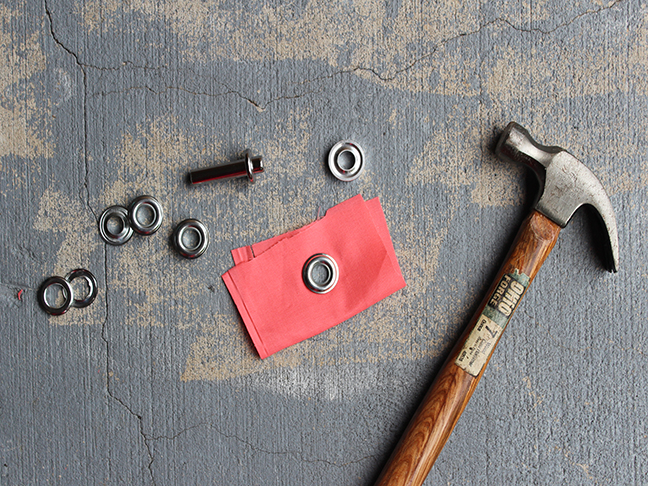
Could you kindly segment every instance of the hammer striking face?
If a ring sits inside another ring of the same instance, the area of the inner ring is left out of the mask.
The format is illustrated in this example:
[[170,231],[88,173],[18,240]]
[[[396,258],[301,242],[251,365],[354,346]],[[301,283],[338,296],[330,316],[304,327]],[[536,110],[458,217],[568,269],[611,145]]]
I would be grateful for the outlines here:
[[440,371],[378,480],[377,486],[420,486],[437,458],[482,376],[496,346],[523,296],[555,244],[561,229],[565,227],[577,209],[583,205],[590,205],[596,209],[606,229],[607,264],[610,270],[616,272],[620,263],[616,222],[610,201],[598,179],[572,155],[560,148],[543,146],[534,141],[525,129],[515,123],[510,123],[503,132],[496,148],[496,154],[504,160],[521,162],[532,168],[540,181],[541,193],[532,212],[523,223],[511,250],[484,299]]

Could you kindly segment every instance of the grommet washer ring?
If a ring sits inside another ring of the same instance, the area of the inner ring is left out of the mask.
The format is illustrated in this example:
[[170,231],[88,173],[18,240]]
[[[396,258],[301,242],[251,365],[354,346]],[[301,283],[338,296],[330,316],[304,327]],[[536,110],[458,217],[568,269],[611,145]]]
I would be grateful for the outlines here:
[[[357,179],[364,169],[365,156],[361,147],[357,144],[351,141],[341,141],[334,145],[329,152],[328,159],[328,165],[333,175],[339,180],[347,182]],[[350,154],[353,159],[353,164],[349,167],[345,167],[341,164],[340,157],[346,153]]]
[[[128,210],[122,206],[116,205],[108,208],[103,212],[99,220],[99,232],[105,242],[115,246],[122,245],[130,239],[133,233],[133,229],[130,224]],[[119,228],[117,232],[113,232],[110,227],[110,221],[116,218],[119,222]]]
[[72,298],[71,307],[82,308],[89,306],[96,298],[98,291],[98,287],[96,279],[92,273],[85,269],[75,269],[67,275],[65,279],[71,285],[76,278],[84,278],[88,286],[88,291],[85,297],[82,299]]
[[[66,313],[72,305],[73,298],[73,290],[69,281],[61,277],[54,276],[45,280],[39,289],[38,294],[38,300],[42,307],[48,314],[56,316]],[[59,286],[62,290],[64,301],[60,306],[57,307],[48,303],[46,294],[48,289],[53,286]]]
[[[323,294],[330,292],[337,284],[339,276],[339,271],[338,266],[334,259],[328,255],[323,253],[319,253],[312,256],[308,259],[304,265],[302,273],[303,280],[307,288],[314,293]],[[320,282],[316,281],[313,274],[317,267],[321,267],[325,269],[326,273],[326,277]]]
[[[156,232],[161,226],[163,218],[163,209],[158,200],[151,196],[144,195],[138,197],[132,201],[128,209],[130,224],[134,231],[142,235],[150,235]],[[150,222],[141,220],[139,216],[139,211],[144,208],[147,208],[153,214]]]
[[[209,245],[209,236],[207,228],[203,223],[195,219],[187,219],[178,224],[173,233],[173,242],[176,248],[181,255],[186,258],[191,259],[199,257],[205,252]],[[193,232],[197,235],[197,239],[196,243],[190,246],[185,243],[184,236],[187,232]]]

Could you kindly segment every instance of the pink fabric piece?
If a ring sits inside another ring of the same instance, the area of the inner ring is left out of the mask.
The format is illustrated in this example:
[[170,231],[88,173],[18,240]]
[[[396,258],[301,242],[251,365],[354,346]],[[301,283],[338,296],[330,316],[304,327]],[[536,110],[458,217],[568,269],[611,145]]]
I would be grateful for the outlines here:
[[[278,351],[322,332],[348,319],[402,288],[406,286],[398,264],[383,212],[378,197],[366,202],[358,195],[328,210],[324,217],[299,229],[249,246],[232,250],[235,266],[223,275],[223,279],[239,311],[257,350],[262,359]],[[302,279],[302,269],[305,262],[316,253],[326,253],[336,261],[339,268],[339,282],[328,294],[316,294],[307,289]]]

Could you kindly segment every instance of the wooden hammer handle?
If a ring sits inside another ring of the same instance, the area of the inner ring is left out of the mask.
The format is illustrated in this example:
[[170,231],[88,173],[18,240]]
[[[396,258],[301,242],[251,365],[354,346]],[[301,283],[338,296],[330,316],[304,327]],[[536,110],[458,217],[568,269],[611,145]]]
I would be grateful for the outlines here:
[[555,244],[561,227],[535,210],[525,220],[507,257],[487,295],[443,366],[411,421],[376,483],[377,486],[421,486],[473,393],[499,340],[504,329],[521,298]]

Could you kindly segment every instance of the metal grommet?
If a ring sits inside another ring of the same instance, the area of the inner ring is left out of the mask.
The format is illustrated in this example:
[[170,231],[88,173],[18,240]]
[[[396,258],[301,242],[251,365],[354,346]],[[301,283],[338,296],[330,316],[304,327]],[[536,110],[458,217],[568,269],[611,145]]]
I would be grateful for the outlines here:
[[[151,196],[144,195],[138,197],[132,201],[128,209],[130,222],[132,228],[136,232],[142,235],[150,235],[156,232],[161,227],[163,216],[163,209],[158,200]],[[151,220],[150,222],[139,219],[138,213],[142,208],[147,208],[152,214]]]
[[[361,147],[355,143],[350,141],[341,141],[334,145],[331,149],[328,156],[328,164],[332,173],[337,179],[348,182],[357,179],[364,169],[364,153]],[[343,167],[340,160],[341,155],[346,153],[350,154],[353,159],[353,164],[349,167]]]
[[81,278],[85,279],[88,285],[89,289],[85,298],[81,299],[74,298],[71,304],[72,307],[83,308],[90,305],[95,299],[98,292],[98,288],[96,279],[92,273],[85,269],[76,269],[71,272],[65,278],[71,286],[73,281],[77,278]]
[[[38,299],[41,306],[46,312],[52,315],[62,315],[68,311],[73,301],[73,291],[69,281],[61,277],[54,276],[45,280],[39,289],[38,294]],[[62,289],[64,300],[60,306],[56,307],[48,303],[46,294],[48,289],[53,286],[58,286]]]
[[[121,206],[116,205],[108,208],[103,212],[99,220],[99,230],[102,237],[106,242],[112,245],[121,245],[125,243],[131,238],[133,231],[129,221],[128,210]],[[114,218],[118,220],[117,229],[116,231],[110,228],[111,222]]]
[[[173,241],[176,248],[183,257],[191,259],[201,256],[206,250],[209,245],[209,236],[207,228],[202,222],[194,219],[188,219],[181,222],[175,229],[173,235]],[[188,233],[194,233],[196,237],[196,242],[190,245],[185,243],[184,236]]]
[[[337,284],[339,276],[339,270],[337,264],[333,258],[326,254],[321,253],[311,256],[304,265],[302,273],[303,280],[307,288],[314,293],[323,294],[330,292]],[[316,267],[322,267],[327,271],[326,276],[322,282],[315,281],[313,273]]]

